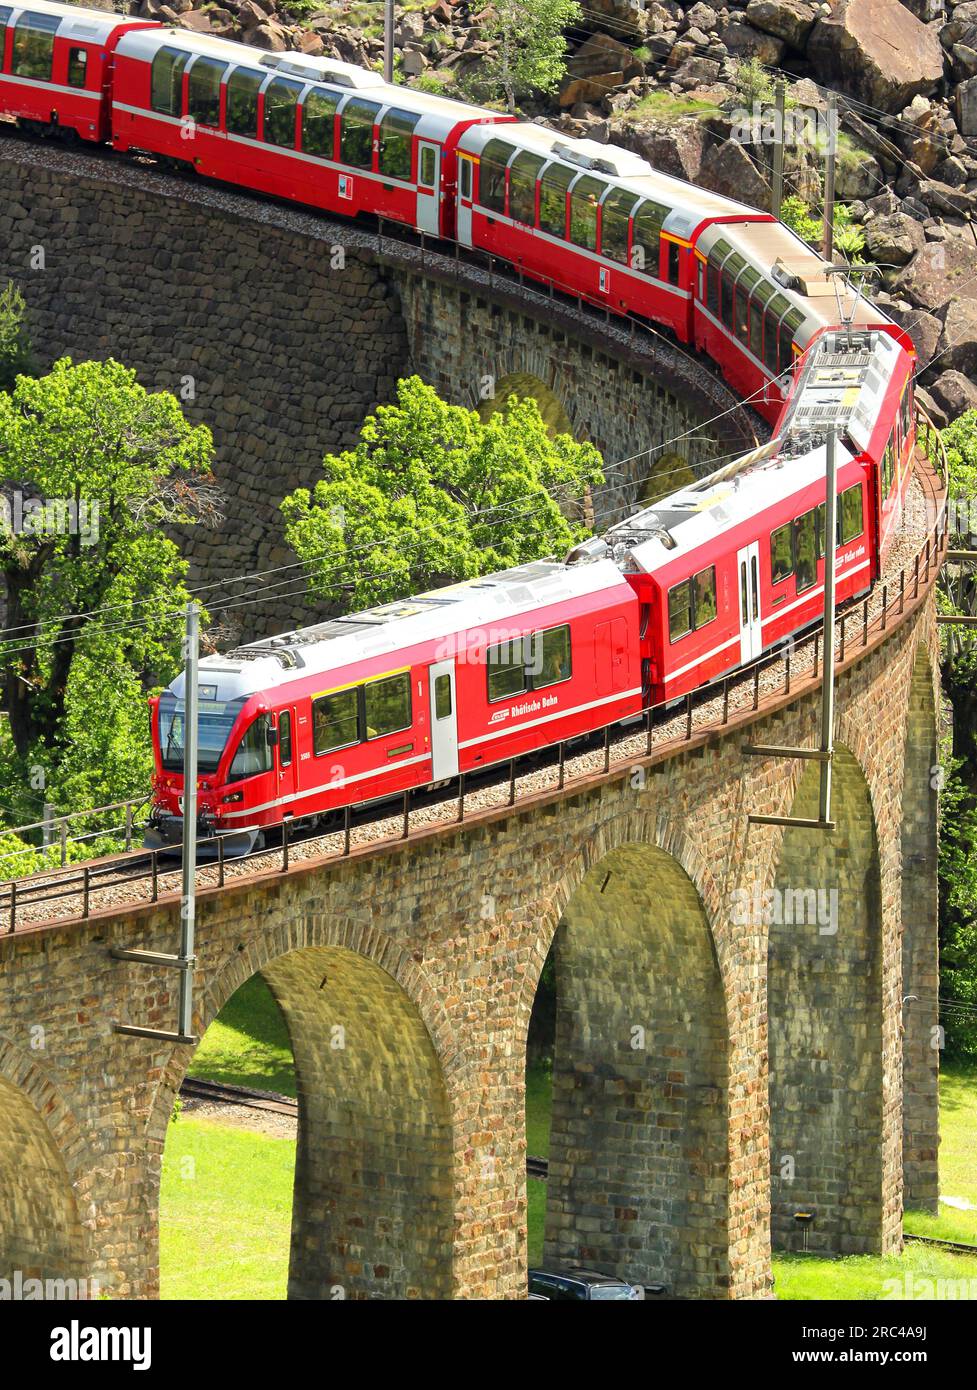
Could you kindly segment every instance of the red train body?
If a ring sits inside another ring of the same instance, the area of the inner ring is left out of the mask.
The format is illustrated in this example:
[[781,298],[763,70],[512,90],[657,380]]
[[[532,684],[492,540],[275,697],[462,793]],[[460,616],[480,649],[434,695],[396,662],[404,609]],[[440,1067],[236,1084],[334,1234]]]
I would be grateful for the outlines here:
[[[775,426],[772,447],[640,512],[558,564],[539,564],[277,638],[201,663],[201,806],[204,827],[253,838],[289,816],[309,816],[436,782],[629,717],[748,663],[820,618],[824,579],[824,427],[839,428],[839,525],[834,548],[839,602],[863,593],[878,576],[905,500],[913,451],[912,342],[887,317],[844,285],[805,243],[767,214],[661,174],[628,150],[578,140],[483,109],[382,82],[377,74],[327,59],[269,53],[180,29],[37,0],[34,5],[0,5],[0,111],[35,129],[68,131],[82,140],[147,152],[205,175],[342,216],[377,215],[496,256],[528,277],[660,326],[709,356],[736,390]],[[165,833],[179,828],[182,773],[181,682],[153,702],[158,822]]]

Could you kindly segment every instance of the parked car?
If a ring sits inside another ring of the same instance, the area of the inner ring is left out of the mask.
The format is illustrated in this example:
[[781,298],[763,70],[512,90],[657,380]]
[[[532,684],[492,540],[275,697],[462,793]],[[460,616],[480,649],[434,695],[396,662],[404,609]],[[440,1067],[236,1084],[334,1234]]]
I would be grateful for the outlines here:
[[645,1296],[644,1288],[637,1284],[587,1268],[573,1266],[558,1270],[529,1269],[529,1289],[530,1297],[536,1296],[555,1301],[583,1301],[587,1300],[618,1301],[643,1300]]

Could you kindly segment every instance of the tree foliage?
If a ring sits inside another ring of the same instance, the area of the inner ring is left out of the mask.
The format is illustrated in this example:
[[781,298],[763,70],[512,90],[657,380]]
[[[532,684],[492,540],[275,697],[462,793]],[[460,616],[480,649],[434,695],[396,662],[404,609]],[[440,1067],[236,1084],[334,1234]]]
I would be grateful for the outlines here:
[[594,446],[562,434],[550,439],[535,400],[510,398],[484,423],[473,410],[447,404],[417,376],[398,382],[396,403],[380,407],[365,421],[355,448],[324,458],[324,475],[312,492],[302,487],[282,501],[288,543],[307,565],[313,593],[350,609],[360,609],[553,554],[562,554],[587,533],[580,517],[588,491],[602,480],[600,455]]
[[566,71],[566,29],[580,21],[581,9],[577,0],[480,0],[476,13],[486,15],[481,24],[481,34],[496,45],[495,53],[484,60],[473,75],[464,80],[469,93],[477,99],[490,100],[502,95],[509,111],[515,111],[517,100],[535,94],[549,94],[559,85]]
[[23,297],[13,283],[9,282],[0,292],[0,391],[11,390],[18,375],[29,371],[32,359],[31,348],[26,326],[26,306]]
[[[189,424],[172,394],[146,392],[129,369],[116,362],[74,364],[65,357],[39,380],[21,376],[11,394],[0,396],[0,472],[7,522],[0,536],[0,569],[5,587],[7,631],[0,645],[0,686],[8,719],[0,759],[9,798],[29,784],[28,801],[49,800],[62,810],[120,799],[146,785],[151,762],[145,689],[172,678],[178,664],[187,565],[163,526],[216,517],[216,496],[209,473],[213,445],[208,428]],[[37,768],[43,771],[43,793],[38,790]]]
[[[820,253],[823,234],[822,218],[814,213],[808,204],[796,194],[783,198],[780,219]],[[847,204],[839,203],[835,205],[833,231],[833,244],[835,252],[844,256],[851,264],[856,265],[864,261],[863,253],[865,244],[863,229],[852,221],[850,209]]]

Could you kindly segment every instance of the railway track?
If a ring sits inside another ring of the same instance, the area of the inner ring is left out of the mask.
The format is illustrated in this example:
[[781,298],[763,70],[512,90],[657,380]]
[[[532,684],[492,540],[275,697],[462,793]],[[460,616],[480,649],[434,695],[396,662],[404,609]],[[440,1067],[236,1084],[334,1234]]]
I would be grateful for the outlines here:
[[904,1241],[916,1243],[931,1247],[937,1247],[959,1253],[977,1256],[977,1245],[939,1238],[931,1237],[909,1233],[905,1233]]
[[[181,1098],[240,1106],[271,1113],[281,1114],[297,1118],[298,1112],[298,1101],[277,1092],[266,1091],[190,1077],[186,1077],[180,1088]],[[546,1180],[548,1174],[548,1161],[543,1157],[528,1156],[526,1160],[527,1177]]]

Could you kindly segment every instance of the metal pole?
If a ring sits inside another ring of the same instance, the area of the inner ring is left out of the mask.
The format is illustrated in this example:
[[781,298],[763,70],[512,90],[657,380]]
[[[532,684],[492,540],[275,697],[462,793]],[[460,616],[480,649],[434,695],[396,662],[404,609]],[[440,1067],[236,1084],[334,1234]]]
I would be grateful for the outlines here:
[[191,1036],[192,1020],[192,997],[195,912],[195,884],[197,805],[199,606],[191,601],[186,608],[184,712],[185,737],[183,794],[182,873],[180,958],[179,1031],[185,1038]]
[[822,699],[820,751],[828,755],[820,764],[819,819],[823,822],[830,822],[831,784],[831,758],[833,751],[835,634],[835,541],[836,517],[836,433],[832,430],[827,433],[826,452],[826,499],[824,553],[824,646],[822,676]]
[[55,807],[52,804],[45,801],[43,805],[43,812],[42,843],[45,848],[51,844],[53,836],[53,820]]
[[780,218],[783,193],[784,160],[784,133],[786,98],[786,84],[781,81],[776,84],[775,129],[772,176],[772,213],[775,218]]
[[385,0],[384,5],[384,81],[389,84],[393,84],[394,54],[394,0]]
[[835,171],[838,121],[836,93],[831,92],[828,98],[827,118],[828,122],[828,141],[825,180],[822,257],[827,261],[833,261],[833,233],[835,190]]

